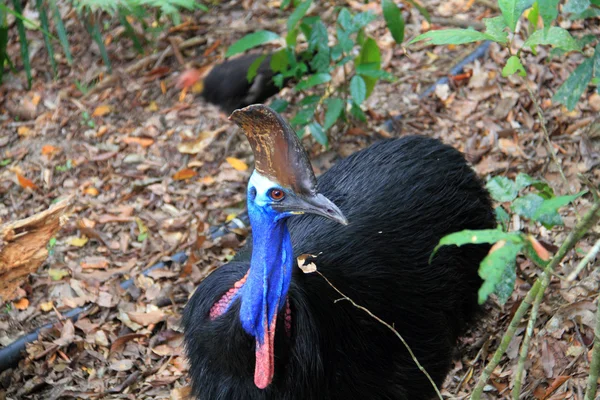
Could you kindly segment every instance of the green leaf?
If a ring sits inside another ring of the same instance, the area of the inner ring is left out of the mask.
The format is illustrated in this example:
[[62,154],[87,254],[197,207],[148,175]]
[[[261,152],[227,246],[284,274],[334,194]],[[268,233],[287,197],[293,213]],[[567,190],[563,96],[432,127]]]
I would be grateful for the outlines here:
[[382,9],[384,17],[386,24],[396,43],[401,44],[404,38],[404,29],[405,23],[402,14],[400,10],[393,0],[382,0]]
[[61,17],[60,12],[56,4],[56,0],[49,0],[50,6],[52,10],[53,16],[54,21],[58,36],[64,51],[65,52],[65,56],[69,65],[72,65],[73,62],[69,43],[68,38],[64,24]]
[[340,11],[338,15],[337,22],[343,29],[347,31],[351,30],[352,26],[352,16],[348,9],[344,7]]
[[266,43],[280,39],[280,36],[273,32],[264,30],[259,31],[248,34],[239,40],[229,47],[226,53],[226,57],[230,57]]
[[139,54],[143,54],[143,48],[133,28],[127,19],[127,10],[122,6],[119,10],[118,15],[119,20],[125,29],[125,32],[132,41],[134,47]]
[[527,219],[531,220],[542,203],[543,203],[544,199],[537,194],[531,193],[520,197],[514,200],[511,206],[513,212]]
[[100,30],[98,26],[98,22],[93,23],[91,25],[84,21],[86,28],[98,46],[101,56],[106,66],[109,73],[112,73],[112,68],[111,64]]
[[421,14],[427,21],[427,22],[431,22],[431,18],[429,13],[426,8],[421,5],[415,1],[413,0],[407,0],[408,2],[409,3],[413,5],[414,7],[418,9]]
[[481,244],[486,243],[491,244],[503,240],[515,243],[521,243],[524,241],[518,233],[509,233],[496,229],[490,229],[486,230],[465,230],[447,235],[443,237],[433,251],[432,256],[437,252],[440,247],[448,245],[452,245],[461,246],[469,244]]
[[[29,52],[27,38],[23,20],[19,18],[16,18],[15,21],[17,28],[19,39],[21,56],[23,64],[26,74],[28,84],[28,88],[31,88],[32,78],[31,70],[31,66],[29,58]],[[13,5],[15,12],[22,15],[22,9],[20,0],[13,0]],[[4,66],[2,63],[2,69]]]
[[535,0],[498,0],[498,4],[505,22],[512,32],[514,32],[518,21],[524,11],[532,6]]
[[298,126],[302,126],[306,125],[313,120],[313,116],[315,111],[315,106],[309,106],[299,110],[295,116],[291,119],[290,124]]
[[558,103],[564,104],[570,111],[574,109],[578,101],[586,89],[588,84],[592,78],[594,66],[594,62],[593,58],[587,58],[579,65],[561,86],[553,96],[552,100]]
[[363,122],[367,121],[366,115],[365,114],[360,107],[360,106],[353,102],[351,102],[351,107],[350,112],[353,117]]
[[591,4],[590,0],[568,0],[564,6],[563,8],[563,12],[568,13],[573,13],[578,14],[582,13],[589,8]]
[[327,73],[319,73],[312,75],[307,79],[300,82],[296,85],[296,89],[300,90],[304,90],[315,86],[324,83],[331,81],[331,75]]
[[408,43],[410,44],[427,39],[431,39],[430,44],[438,45],[455,44],[461,44],[474,42],[484,40],[495,40],[488,35],[471,29],[448,29],[444,30],[436,30],[427,32],[418,36]]
[[499,202],[506,202],[514,200],[518,194],[518,189],[513,181],[505,177],[501,176],[498,176],[491,179],[487,182],[486,187],[493,199]]
[[326,130],[330,129],[336,122],[342,113],[343,109],[344,103],[343,99],[339,98],[335,98],[331,97],[333,98],[328,98],[325,102],[327,109],[325,116],[325,120],[324,122],[323,129]]
[[554,197],[554,193],[552,188],[544,181],[535,179],[527,174],[523,173],[519,173],[516,178],[515,181],[518,190],[521,190],[527,187],[532,186],[539,191],[538,195],[545,199],[548,199]]
[[254,60],[247,70],[247,74],[246,76],[248,83],[252,83],[258,72],[258,70],[260,66],[265,59],[267,54],[263,54]]
[[354,104],[359,105],[363,102],[366,98],[367,89],[365,81],[361,76],[356,75],[351,78],[350,84],[350,93]]
[[501,205],[498,205],[494,210],[496,218],[496,219],[500,224],[504,232],[508,230],[508,225],[510,221],[510,217],[509,215],[504,209]]
[[559,196],[551,199],[544,200],[535,212],[532,219],[541,223],[546,227],[549,228],[556,225],[562,225],[562,219],[558,213],[558,209],[568,204],[585,193],[586,192],[581,192],[574,195]]
[[[54,56],[54,52],[50,38],[48,35],[44,34],[43,36],[45,45],[48,53],[48,57],[52,68],[54,77],[57,78],[57,67],[56,62]],[[39,13],[40,21],[42,28],[47,33],[49,29],[48,15],[47,17],[46,7],[44,7],[41,0],[36,0],[36,7]],[[4,68],[3,67],[3,59],[0,54],[0,69]],[[1,81],[1,74],[0,76],[0,83]]]
[[593,67],[594,71],[593,75],[597,78],[600,78],[600,43],[598,43],[595,49],[594,56],[593,55],[594,61],[594,65]]
[[351,34],[340,28],[336,28],[336,33],[337,39],[342,51],[345,52],[349,52],[353,49],[354,45],[354,41],[352,40],[350,36]]
[[530,24],[533,29],[533,31],[537,30],[539,15],[539,1],[535,1],[529,13],[528,14],[527,18],[530,23]]
[[370,77],[383,79],[391,81],[395,81],[395,77],[390,73],[386,71],[379,69],[380,65],[376,63],[374,64],[364,64],[356,66],[355,70],[357,74],[366,77]]
[[362,12],[354,16],[352,22],[352,30],[356,32],[357,31],[364,27],[374,20],[376,17],[372,12],[368,11],[366,12]]
[[289,17],[287,23],[287,27],[288,31],[292,31],[296,27],[298,23],[306,13],[312,4],[312,0],[307,0],[297,6],[293,13]]
[[290,103],[286,101],[278,98],[271,102],[270,107],[274,110],[279,113],[281,113],[286,110],[289,104]]
[[[8,27],[2,19],[4,19],[0,16],[0,84],[2,83],[4,68],[4,63],[7,57],[7,52],[6,52],[8,40]],[[1,167],[1,162],[0,165]]]
[[479,269],[479,276],[485,281],[478,292],[478,300],[479,304],[483,304],[487,299],[489,295],[495,292],[498,296],[498,299],[501,303],[506,301],[510,296],[514,288],[514,282],[516,278],[516,258],[524,244],[507,241],[503,246],[496,249],[487,255],[482,262]]
[[312,135],[318,143],[326,147],[327,149],[328,145],[328,139],[326,134],[323,128],[320,124],[316,122],[313,122],[309,124],[309,129]]
[[309,105],[318,104],[322,97],[319,95],[309,95],[311,96],[307,96],[302,99],[299,104],[302,106]]
[[[361,48],[360,52],[355,62],[355,66],[359,66],[368,64],[374,69],[380,69],[381,57],[381,53],[376,41],[372,38],[368,38],[364,43]],[[378,79],[377,77],[369,77],[362,75],[366,85],[366,97],[369,97],[373,90],[375,86]]]
[[488,35],[489,39],[495,41],[499,43],[504,44],[508,43],[508,35],[505,29],[507,27],[505,22],[502,16],[498,16],[496,17],[483,19],[486,26],[485,34]]
[[281,50],[276,52],[272,54],[270,61],[270,67],[272,71],[276,73],[286,71],[289,65],[289,61],[286,49]]
[[505,66],[502,70],[502,77],[506,77],[518,72],[519,76],[526,76],[526,72],[518,56],[514,55],[509,58]]
[[558,14],[558,10],[557,8],[560,0],[538,0],[539,6],[539,12],[541,16],[544,23],[544,28],[547,29],[550,27],[552,22],[557,18]]
[[539,30],[530,35],[523,45],[523,47],[530,47],[532,48],[537,45],[549,45],[567,51],[581,51],[581,48],[578,42],[572,37],[568,31],[562,28],[553,26],[548,29]]

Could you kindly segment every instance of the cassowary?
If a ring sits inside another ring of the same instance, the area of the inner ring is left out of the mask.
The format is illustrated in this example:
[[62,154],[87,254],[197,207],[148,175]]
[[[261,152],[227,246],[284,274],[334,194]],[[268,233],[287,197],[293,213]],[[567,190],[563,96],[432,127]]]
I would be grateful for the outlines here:
[[337,301],[341,297],[319,274],[304,274],[297,266],[297,256],[310,253],[319,271],[340,291],[394,327],[405,338],[418,359],[439,386],[448,372],[456,339],[478,312],[477,291],[481,284],[477,268],[489,249],[488,245],[444,246],[429,263],[431,252],[444,235],[465,229],[487,229],[495,226],[490,199],[476,175],[458,151],[433,139],[418,136],[382,141],[339,162],[316,180],[307,156],[296,134],[284,119],[265,105],[254,105],[234,112],[230,118],[244,129],[255,155],[255,169],[248,183],[247,204],[253,234],[246,249],[237,254],[233,261],[217,269],[200,284],[186,307],[183,320],[193,393],[199,399],[267,399],[290,400],[323,399],[430,399],[434,393],[431,385],[393,332],[347,301]]
[[[247,78],[247,73],[251,66],[263,54],[247,54],[236,58],[230,59],[216,65],[208,71],[204,77],[197,71],[189,70],[182,74],[179,81],[179,86],[191,86],[201,81],[202,86],[201,96],[207,101],[218,106],[226,113],[230,113],[236,109],[256,103],[262,103],[281,90],[273,81],[275,74],[271,68],[271,61],[272,55],[268,54],[260,64],[256,75],[250,83]],[[297,55],[301,59],[309,53],[305,52]],[[292,79],[288,78],[284,82],[284,86]]]

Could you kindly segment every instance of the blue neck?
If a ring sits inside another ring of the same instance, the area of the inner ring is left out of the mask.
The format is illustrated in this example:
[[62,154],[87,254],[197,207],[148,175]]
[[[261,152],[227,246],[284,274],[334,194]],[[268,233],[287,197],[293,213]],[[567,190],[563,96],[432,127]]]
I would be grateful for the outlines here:
[[258,206],[249,200],[248,208],[253,237],[253,249],[250,267],[246,281],[240,291],[241,301],[240,318],[242,326],[246,332],[255,337],[258,343],[263,343],[265,335],[265,327],[268,327],[285,304],[287,294],[292,276],[293,252],[290,235],[284,218],[279,219],[280,215],[271,209]]

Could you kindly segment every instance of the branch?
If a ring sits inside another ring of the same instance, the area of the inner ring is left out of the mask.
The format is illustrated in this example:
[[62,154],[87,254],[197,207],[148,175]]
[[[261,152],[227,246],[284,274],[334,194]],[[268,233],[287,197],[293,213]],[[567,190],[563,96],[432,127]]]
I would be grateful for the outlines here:
[[539,291],[544,292],[550,282],[551,274],[564,257],[575,245],[591,228],[600,218],[600,201],[596,201],[574,228],[569,234],[555,255],[548,264],[541,276],[537,278],[534,284],[517,310],[514,315],[507,330],[503,336],[500,345],[494,354],[492,359],[485,368],[474,389],[472,395],[471,400],[480,400],[484,387],[497,365],[499,364],[511,341],[522,318],[531,304],[537,296]]
[[362,310],[377,321],[389,329],[398,337],[405,347],[409,353],[412,359],[415,363],[419,369],[427,378],[436,392],[437,396],[440,400],[444,400],[443,399],[442,395],[437,386],[430,375],[420,363],[410,347],[403,337],[399,333],[396,329],[375,315],[368,309],[356,303],[350,298],[345,295],[330,282],[319,270],[314,271],[321,276],[342,298],[341,300],[347,300],[355,307]]
[[[513,400],[519,400],[522,383],[522,377],[528,353],[530,341],[533,335],[533,332],[537,318],[539,307],[544,296],[544,286],[548,287],[542,281],[542,288],[537,293],[533,305],[527,328],[520,351],[517,369],[514,380],[513,395]],[[550,275],[544,273],[544,281],[550,282]]]
[[597,300],[596,325],[594,333],[594,346],[592,352],[592,359],[588,378],[587,387],[585,395],[584,400],[593,400],[597,392],[597,383],[599,374],[600,366],[600,296]]
[[579,274],[593,258],[595,258],[600,250],[600,239],[598,239],[594,245],[590,250],[584,257],[580,262],[576,268],[571,272],[567,278],[567,282],[571,282],[575,280]]

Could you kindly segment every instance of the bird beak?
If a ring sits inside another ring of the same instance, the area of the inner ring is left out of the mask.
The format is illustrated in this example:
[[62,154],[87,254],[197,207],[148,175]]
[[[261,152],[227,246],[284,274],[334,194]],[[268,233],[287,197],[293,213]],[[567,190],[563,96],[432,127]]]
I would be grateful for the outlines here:
[[294,215],[311,214],[319,215],[344,225],[348,225],[348,221],[339,208],[331,201],[320,193],[316,193],[318,194],[305,196],[301,195],[295,196],[290,196],[281,202],[272,204],[273,209],[282,212]]

